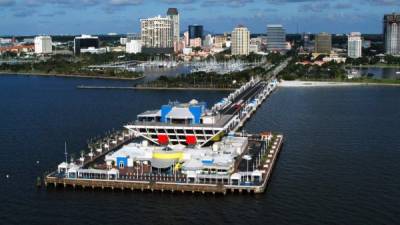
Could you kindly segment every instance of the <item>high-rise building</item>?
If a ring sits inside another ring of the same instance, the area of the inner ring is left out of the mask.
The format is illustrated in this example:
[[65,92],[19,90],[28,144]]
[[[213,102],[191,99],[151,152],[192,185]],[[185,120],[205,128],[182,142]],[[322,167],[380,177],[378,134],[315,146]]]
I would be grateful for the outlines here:
[[144,19],[141,19],[141,34],[142,46],[148,50],[146,51],[165,52],[173,52],[174,43],[173,40],[173,22],[170,18],[158,16],[156,17]]
[[348,37],[348,57],[353,58],[358,58],[362,57],[362,44],[361,33],[357,32],[352,32]]
[[75,54],[79,54],[81,53],[81,49],[88,49],[90,48],[95,49],[99,48],[99,38],[96,36],[87,35],[83,35],[79,37],[75,37],[74,42],[74,52]]
[[286,35],[285,30],[282,25],[268,25],[267,28],[267,50],[270,51],[281,51],[286,50],[287,45],[286,42]]
[[50,36],[36,36],[34,40],[34,45],[35,53],[38,54],[51,54],[52,52],[52,40]]
[[180,18],[179,13],[177,9],[178,8],[169,8],[167,12],[167,17],[171,19],[173,22],[173,40],[174,42],[178,42],[180,39]]
[[189,35],[189,39],[201,38],[202,40],[203,36],[203,26],[201,25],[189,25],[188,29]]
[[246,27],[242,26],[238,26],[232,31],[231,38],[232,43],[231,47],[232,55],[248,55],[249,53],[250,33],[248,29]]
[[399,55],[400,53],[400,14],[392,13],[394,14],[390,14],[384,15],[384,34],[385,50],[386,54],[395,55]]
[[324,33],[317,34],[315,37],[315,47],[314,51],[317,53],[330,54],[330,53],[332,49],[332,39],[331,34],[326,33],[322,32]]

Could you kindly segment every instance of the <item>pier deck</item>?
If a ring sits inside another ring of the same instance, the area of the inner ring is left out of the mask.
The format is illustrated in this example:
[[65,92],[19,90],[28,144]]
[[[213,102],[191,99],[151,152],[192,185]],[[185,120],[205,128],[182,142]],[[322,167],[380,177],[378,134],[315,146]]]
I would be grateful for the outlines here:
[[[201,182],[193,183],[183,174],[174,175],[152,174],[146,174],[124,173],[115,179],[74,178],[76,179],[59,177],[52,173],[44,178],[46,187],[55,187],[60,186],[65,187],[82,188],[119,190],[159,191],[198,193],[210,193],[214,194],[219,193],[223,194],[230,193],[240,193],[244,192],[253,193],[264,193],[283,143],[283,135],[275,135],[270,144],[266,147],[262,156],[256,168],[257,170],[262,172],[261,180],[255,181],[250,181],[250,174],[254,171],[244,171],[239,164],[236,172],[242,174],[241,180],[234,184],[228,179],[224,179],[221,175],[221,179],[207,180],[205,179]],[[249,147],[248,153],[255,155],[260,153]],[[252,142],[257,143],[258,139]]]

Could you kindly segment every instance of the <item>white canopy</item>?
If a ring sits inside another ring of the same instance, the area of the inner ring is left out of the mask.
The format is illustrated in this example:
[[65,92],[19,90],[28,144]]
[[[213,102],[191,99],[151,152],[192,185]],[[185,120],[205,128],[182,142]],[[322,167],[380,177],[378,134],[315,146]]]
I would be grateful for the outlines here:
[[256,170],[252,172],[251,176],[256,177],[256,176],[261,177],[262,176],[262,172],[258,170]]
[[188,108],[175,107],[167,114],[167,118],[174,119],[193,119],[194,117],[193,115]]
[[241,180],[241,174],[237,173],[235,173],[231,175],[231,180]]

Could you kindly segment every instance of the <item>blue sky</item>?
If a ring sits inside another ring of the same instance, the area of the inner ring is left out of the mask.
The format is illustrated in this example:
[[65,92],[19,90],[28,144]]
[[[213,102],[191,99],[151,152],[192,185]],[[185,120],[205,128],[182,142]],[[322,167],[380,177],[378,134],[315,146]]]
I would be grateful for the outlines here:
[[114,32],[121,33],[131,33],[139,31],[139,19],[147,17],[165,14],[168,7],[177,7],[181,15],[181,29],[186,30],[188,24],[195,23],[204,25],[205,30],[216,33],[220,33],[232,30],[235,25],[242,24],[248,26],[253,33],[265,33],[267,24],[283,24],[289,32],[316,32],[324,31],[334,33],[346,33],[352,31],[360,31],[364,33],[382,33],[382,18],[384,13],[400,12],[400,0],[271,0],[0,0],[0,35],[64,34],[93,34]]

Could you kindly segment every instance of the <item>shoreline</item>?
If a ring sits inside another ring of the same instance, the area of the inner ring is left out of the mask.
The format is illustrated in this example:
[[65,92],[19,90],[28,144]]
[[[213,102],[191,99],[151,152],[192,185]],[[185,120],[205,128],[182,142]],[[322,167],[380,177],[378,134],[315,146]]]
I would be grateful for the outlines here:
[[393,65],[382,64],[368,65],[370,64],[366,65],[353,65],[349,64],[351,65],[346,65],[346,67],[349,66],[347,67],[356,68],[381,68],[385,69],[383,68],[396,69],[400,69],[400,65],[392,64]]
[[96,79],[115,80],[123,80],[132,81],[142,79],[146,76],[145,75],[139,76],[141,77],[129,78],[120,77],[102,76],[92,76],[88,75],[68,74],[56,74],[50,73],[52,74],[43,73],[39,73],[17,72],[10,72],[0,71],[0,76],[5,75],[9,75],[14,76],[12,75],[21,76],[35,76],[50,77],[54,77],[73,78],[85,78]]
[[135,90],[154,90],[171,91],[169,90],[184,91],[188,90],[195,91],[231,91],[236,89],[226,88],[189,88],[169,87],[133,87],[135,86],[130,87],[126,87],[120,86],[122,87],[114,86],[92,86],[84,85],[81,85],[77,86],[77,89],[116,89]]
[[391,86],[400,87],[400,83],[388,83],[370,82],[366,82],[336,81],[304,81],[300,80],[290,81],[286,81],[282,80],[279,84],[280,87],[341,87],[362,86]]

